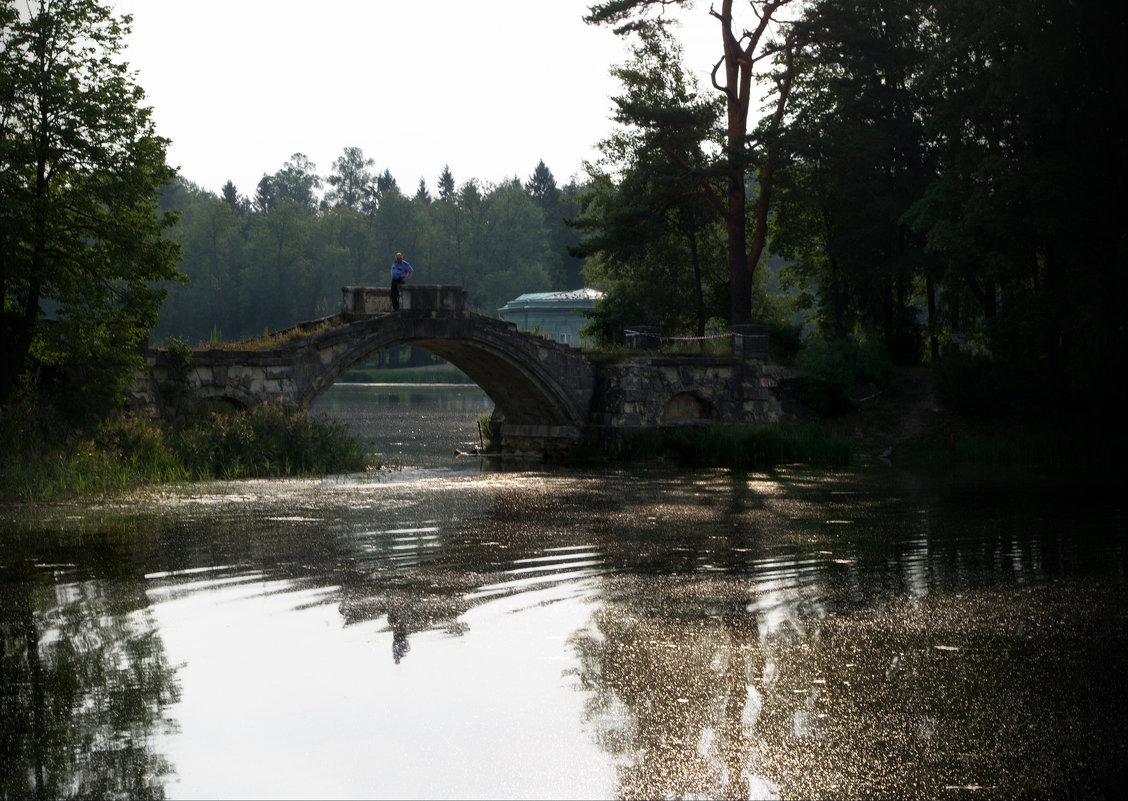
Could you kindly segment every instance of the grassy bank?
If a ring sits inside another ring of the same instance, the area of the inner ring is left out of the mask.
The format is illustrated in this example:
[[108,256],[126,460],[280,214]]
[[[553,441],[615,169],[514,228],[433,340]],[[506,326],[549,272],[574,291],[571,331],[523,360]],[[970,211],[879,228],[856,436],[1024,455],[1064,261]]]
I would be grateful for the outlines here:
[[[737,469],[769,469],[781,464],[798,463],[829,467],[849,465],[853,452],[853,445],[850,439],[818,424],[784,421],[768,425],[721,425],[664,429],[637,433],[610,447],[607,455],[614,459],[671,461],[685,467],[725,467]],[[595,453],[594,449],[586,449],[579,457],[590,457]]]
[[941,413],[919,434],[897,445],[891,454],[898,465],[916,468],[943,468],[964,466],[988,468],[1024,468],[1087,471],[1101,471],[1115,469],[1124,456],[1124,436],[1104,430],[1089,430],[1077,425],[1050,425],[1045,422],[1014,419],[982,420]]
[[[721,425],[640,433],[626,438],[603,454],[617,460],[663,460],[689,468],[706,467],[764,470],[786,464],[803,464],[818,467],[844,467],[854,462],[878,459],[907,469],[924,471],[981,470],[1072,472],[1082,475],[1112,474],[1124,450],[1123,437],[1111,437],[1076,429],[1037,425],[1018,420],[986,422],[938,412],[925,426],[918,430],[892,432],[855,425],[848,416],[829,421],[803,422],[786,421],[764,426]],[[591,458],[599,449],[587,447],[580,458]]]
[[1007,469],[1100,472],[1114,468],[1122,458],[1125,442],[1120,426],[1106,421],[1087,420],[1066,416],[1053,420],[1042,417],[1014,415],[987,416],[962,413],[948,406],[935,390],[930,368],[901,368],[881,391],[853,401],[845,412],[824,419],[823,424],[854,441],[856,455],[865,458],[883,457],[895,465],[916,470],[985,469]]
[[1014,416],[985,417],[962,413],[947,407],[934,389],[932,373],[928,368],[903,368],[894,370],[882,386],[863,385],[847,395],[834,413],[819,415],[809,408],[807,422],[787,421],[765,426],[722,425],[644,432],[628,437],[601,455],[597,447],[586,448],[582,456],[604,455],[623,460],[664,460],[691,468],[710,466],[766,470],[781,464],[798,463],[821,467],[842,467],[851,463],[877,460],[915,471],[972,471],[1039,472],[1048,475],[1072,474],[1098,478],[1116,475],[1128,437],[1113,423],[1069,418],[1053,420]]
[[168,426],[150,418],[122,414],[107,418],[82,431],[65,427],[49,409],[13,404],[0,413],[0,499],[5,501],[38,502],[120,494],[142,485],[182,481],[268,477],[308,476],[364,470],[368,465],[364,447],[336,422],[279,404],[265,404],[246,414],[215,414],[178,426]]

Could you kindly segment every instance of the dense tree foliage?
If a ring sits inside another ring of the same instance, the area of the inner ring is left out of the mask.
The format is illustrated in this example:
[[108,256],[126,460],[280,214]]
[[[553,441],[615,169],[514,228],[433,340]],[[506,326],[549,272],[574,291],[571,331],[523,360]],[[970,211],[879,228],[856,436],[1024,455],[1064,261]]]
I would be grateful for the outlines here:
[[[729,321],[734,324],[747,323],[752,316],[755,273],[765,249],[769,206],[775,161],[774,136],[785,107],[790,83],[790,38],[777,46],[766,46],[768,35],[776,15],[793,0],[721,0],[707,11],[717,25],[720,56],[711,73],[712,86],[719,94],[724,107],[723,124],[716,132],[719,145],[710,170],[724,181],[719,192],[694,163],[682,164],[686,175],[698,174],[702,195],[709,200],[725,224],[730,295]],[[616,33],[648,35],[666,28],[671,19],[665,15],[670,6],[692,6],[692,0],[609,0],[591,7],[586,22],[613,25]],[[780,89],[775,113],[757,130],[750,130],[756,72],[760,63],[778,51],[784,54],[782,71],[775,77]],[[750,182],[756,185],[754,212],[749,219],[748,197]],[[752,28],[741,28],[742,17],[747,16]],[[672,151],[666,156],[678,158]]]
[[625,92],[614,99],[619,130],[601,144],[602,162],[588,165],[588,180],[581,196],[581,211],[572,224],[586,236],[575,252],[592,257],[586,269],[595,284],[605,291],[605,301],[596,309],[589,329],[604,340],[615,341],[624,328],[640,324],[657,325],[669,332],[704,334],[708,318],[728,317],[729,291],[723,223],[708,204],[707,192],[720,182],[707,176],[708,161],[703,148],[720,114],[719,105],[701,97],[682,67],[680,49],[675,40],[661,28],[643,28],[631,61],[613,70]]
[[[680,227],[668,213],[695,193],[673,180],[697,181],[696,193],[706,198],[741,165],[752,201],[741,201],[740,235],[748,234],[747,265],[754,268],[761,243],[788,261],[786,279],[826,338],[870,339],[902,363],[963,359],[962,375],[987,370],[999,391],[997,406],[1115,410],[1128,398],[1113,377],[1124,369],[1127,346],[1124,198],[1125,189],[1124,71],[1119,53],[1126,29],[1123,13],[1110,0],[1016,0],[986,9],[968,0],[811,0],[793,7],[771,43],[759,39],[779,3],[763,3],[753,31],[730,39],[732,2],[712,4],[709,13],[722,24],[724,49],[712,76],[727,113],[711,127],[686,113],[686,98],[671,90],[677,71],[668,55],[639,60],[677,0],[615,0],[593,7],[590,21],[611,23],[641,38],[634,67],[617,71],[625,90],[617,116],[628,132],[604,143],[605,164],[593,172],[580,225],[587,232],[592,274],[609,292],[599,319],[609,326],[615,313],[650,308],[649,321],[688,328],[667,306],[671,292],[687,303],[672,271],[651,254],[673,255]],[[745,130],[733,125],[748,68],[766,53],[775,57],[763,119]],[[745,290],[734,278],[732,214],[728,214],[729,286],[742,295],[729,319],[737,322]],[[770,223],[770,242],[759,242],[764,223]]]
[[[618,130],[601,144],[604,160],[589,167],[586,186],[559,186],[543,161],[522,181],[458,181],[445,165],[430,192],[423,178],[413,191],[357,148],[347,147],[325,175],[300,152],[244,194],[229,181],[218,196],[174,175],[132,75],[119,57],[130,18],[117,18],[100,0],[0,1],[0,400],[30,369],[81,366],[100,377],[86,386],[109,389],[131,369],[134,349],[162,314],[153,342],[173,335],[197,341],[246,337],[335,312],[344,284],[385,285],[393,252],[404,251],[420,282],[464,285],[472,305],[489,314],[521,292],[578,288],[586,275],[608,294],[594,322],[606,335],[639,323],[700,335],[713,325],[765,318],[756,281],[765,248],[787,260],[785,277],[824,335],[875,341],[904,364],[928,359],[991,373],[995,385],[1047,407],[1117,412],[1128,398],[1119,380],[1128,347],[1124,209],[1125,177],[1123,13],[1112,0],[1011,0],[988,8],[968,0],[719,0],[699,12],[718,28],[717,59],[705,93],[685,76],[669,14],[684,0],[611,0],[591,6],[587,19],[633,36],[633,60],[614,70],[624,89],[615,99]],[[754,111],[756,74],[768,84],[766,105]],[[735,18],[748,11],[746,31]]]
[[920,326],[915,313],[915,279],[923,254],[902,217],[928,181],[921,100],[915,91],[915,79],[928,56],[922,47],[922,18],[915,0],[894,0],[878,5],[838,0],[820,2],[792,27],[793,37],[802,44],[796,56],[785,144],[793,161],[778,182],[774,248],[791,258],[794,274],[819,293],[819,324],[829,336],[845,336],[860,326],[874,328],[897,356],[910,362],[919,351]]
[[130,19],[117,16],[98,0],[39,0],[19,9],[13,0],[0,1],[0,400],[8,397],[22,374],[35,367],[83,369],[88,377],[82,388],[110,397],[136,361],[135,350],[155,323],[164,292],[153,283],[176,277],[177,246],[161,235],[173,219],[158,209],[159,191],[175,174],[165,163],[166,140],[157,136],[143,94],[120,56]]
[[798,48],[786,132],[791,165],[781,179],[773,248],[791,258],[798,283],[809,292],[825,330],[847,334],[867,331],[883,340],[901,361],[972,354],[1006,380],[1000,383],[1042,407],[1119,408],[1125,397],[1108,377],[1122,372],[1128,335],[1125,326],[1125,129],[1117,114],[1124,101],[1124,72],[1119,54],[1127,27],[1119,5],[1103,0],[1017,0],[988,8],[963,0],[888,0],[879,4],[842,0],[819,0],[792,30]]
[[458,284],[467,288],[470,304],[489,314],[520,293],[581,287],[580,261],[566,252],[578,237],[564,222],[574,214],[575,187],[558,188],[550,169],[541,161],[523,187],[517,179],[489,187],[471,179],[459,185],[446,167],[437,178],[438,198],[433,199],[423,179],[412,197],[404,195],[388,169],[378,173],[360,148],[347,147],[324,180],[303,153],[294,154],[276,174],[263,176],[249,201],[229,182],[219,197],[181,179],[168,189],[164,203],[181,218],[171,235],[182,245],[188,285],[172,286],[153,340],[175,336],[197,341],[240,339],[336,312],[345,285],[387,285],[392,255],[401,250],[416,269],[415,281],[433,284]]

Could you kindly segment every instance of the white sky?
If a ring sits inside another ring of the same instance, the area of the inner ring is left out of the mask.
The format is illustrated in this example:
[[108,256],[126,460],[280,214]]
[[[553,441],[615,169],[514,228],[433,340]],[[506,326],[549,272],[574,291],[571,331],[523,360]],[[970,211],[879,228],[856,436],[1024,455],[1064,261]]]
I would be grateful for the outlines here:
[[[607,70],[629,58],[628,43],[609,29],[585,24],[581,18],[595,0],[110,0],[117,12],[134,16],[126,57],[153,107],[158,133],[172,140],[168,159],[187,179],[216,194],[229,178],[243,195],[252,195],[261,175],[277,172],[293,153],[305,153],[323,178],[346,147],[361,147],[377,173],[389,169],[405,193],[411,194],[423,176],[432,192],[445,163],[459,184],[472,177],[492,184],[516,176],[525,181],[542,158],[561,186],[581,171],[583,161],[597,158],[596,144],[612,131],[610,96],[621,90]],[[720,51],[718,26],[700,1],[681,28],[687,63],[707,87],[708,72]]]

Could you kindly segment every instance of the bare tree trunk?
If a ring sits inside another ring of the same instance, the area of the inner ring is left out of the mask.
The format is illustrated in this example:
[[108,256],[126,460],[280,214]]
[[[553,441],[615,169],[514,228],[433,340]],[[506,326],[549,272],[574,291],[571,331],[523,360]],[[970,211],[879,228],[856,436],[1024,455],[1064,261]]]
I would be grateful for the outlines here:
[[[724,47],[724,57],[714,67],[711,75],[713,86],[725,95],[727,113],[726,146],[728,158],[728,189],[725,215],[728,240],[728,261],[730,280],[730,323],[734,325],[748,322],[751,315],[751,295],[754,271],[764,248],[771,176],[768,172],[769,187],[766,195],[761,187],[761,200],[757,208],[757,224],[753,251],[749,252],[745,219],[746,195],[745,183],[748,166],[746,144],[754,63],[762,56],[755,56],[761,40],[776,11],[790,0],[770,0],[759,4],[751,2],[760,19],[754,31],[745,31],[739,39],[733,32],[733,0],[723,0],[720,12],[711,8],[710,13],[720,22]],[[722,86],[716,77],[723,65],[726,83]],[[784,93],[775,115],[780,118],[786,97]]]

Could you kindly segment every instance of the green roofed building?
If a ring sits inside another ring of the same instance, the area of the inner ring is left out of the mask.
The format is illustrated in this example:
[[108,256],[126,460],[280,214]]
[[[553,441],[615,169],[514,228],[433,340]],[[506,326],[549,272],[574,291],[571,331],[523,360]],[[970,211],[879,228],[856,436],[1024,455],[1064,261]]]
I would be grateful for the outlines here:
[[497,313],[500,318],[514,323],[520,330],[539,333],[560,342],[575,346],[580,346],[580,328],[587,322],[584,312],[593,308],[602,297],[602,293],[595,289],[586,288],[578,290],[524,294],[506,303]]

